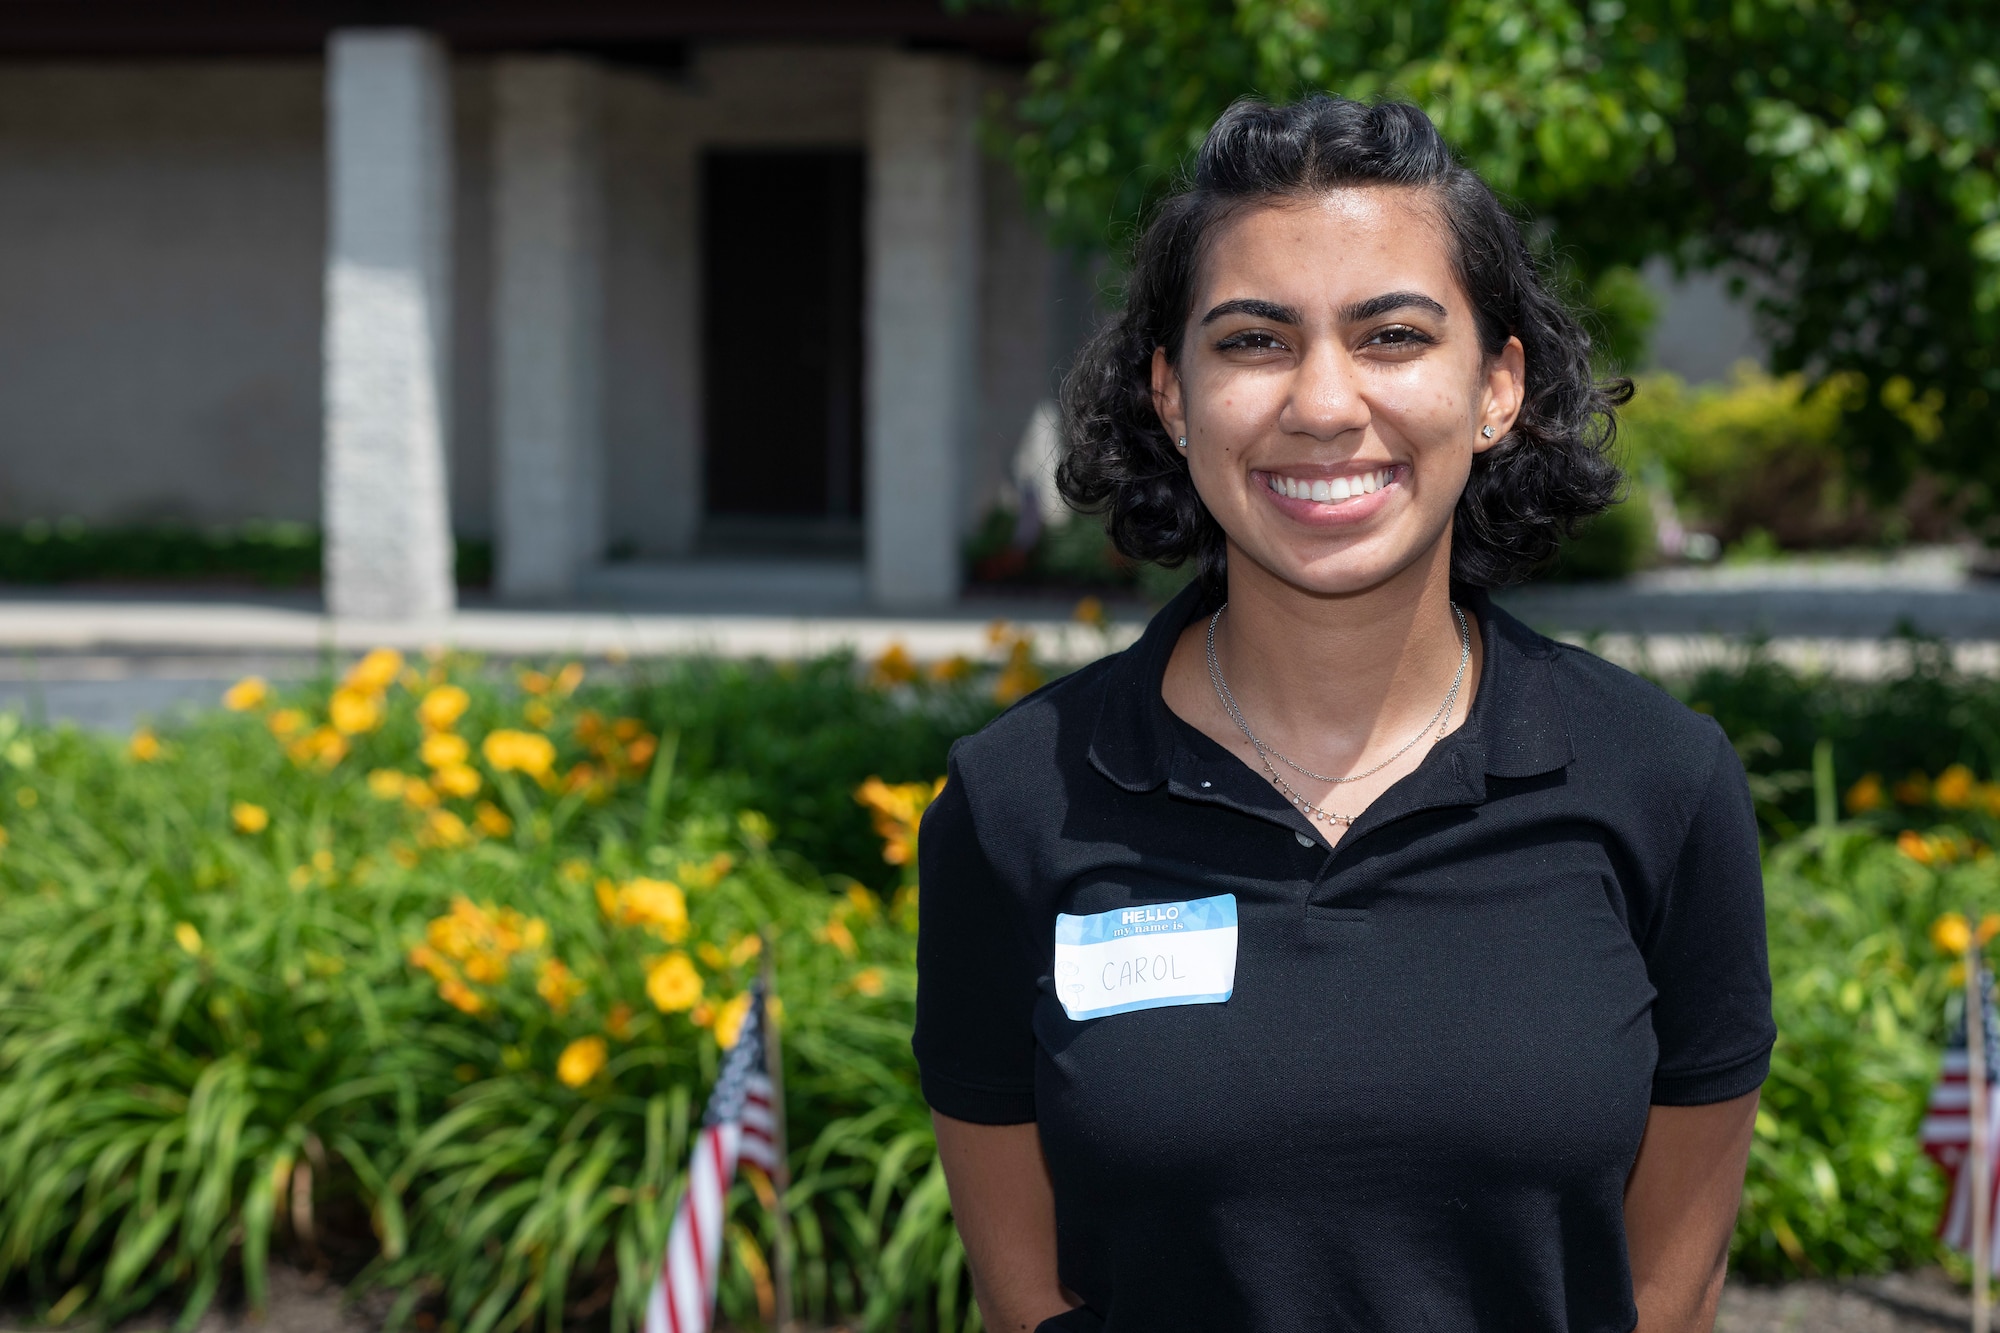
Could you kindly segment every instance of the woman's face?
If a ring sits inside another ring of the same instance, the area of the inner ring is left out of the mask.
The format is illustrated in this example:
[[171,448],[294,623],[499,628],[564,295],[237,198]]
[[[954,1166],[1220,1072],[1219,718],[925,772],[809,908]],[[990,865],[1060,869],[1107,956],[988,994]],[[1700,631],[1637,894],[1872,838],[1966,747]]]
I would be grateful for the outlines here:
[[1323,595],[1353,593],[1376,587],[1442,549],[1474,455],[1506,435],[1522,400],[1523,353],[1517,338],[1491,359],[1480,348],[1473,311],[1455,275],[1448,233],[1427,198],[1417,190],[1373,186],[1245,210],[1216,230],[1199,272],[1178,367],[1157,350],[1152,373],[1156,404],[1171,436],[1187,438],[1186,453],[1197,491],[1230,540],[1233,560],[1244,556],[1285,583]]

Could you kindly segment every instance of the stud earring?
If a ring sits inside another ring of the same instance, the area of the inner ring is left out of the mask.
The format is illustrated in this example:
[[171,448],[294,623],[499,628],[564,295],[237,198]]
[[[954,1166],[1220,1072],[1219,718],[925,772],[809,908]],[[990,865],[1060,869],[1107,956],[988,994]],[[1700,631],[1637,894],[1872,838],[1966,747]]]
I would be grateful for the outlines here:
[[1183,436],[1177,440],[1177,447],[1184,451],[1188,448],[1187,438]]
[[1493,438],[1495,434],[1495,428],[1490,424],[1482,427],[1481,432],[1482,437],[1489,439]]

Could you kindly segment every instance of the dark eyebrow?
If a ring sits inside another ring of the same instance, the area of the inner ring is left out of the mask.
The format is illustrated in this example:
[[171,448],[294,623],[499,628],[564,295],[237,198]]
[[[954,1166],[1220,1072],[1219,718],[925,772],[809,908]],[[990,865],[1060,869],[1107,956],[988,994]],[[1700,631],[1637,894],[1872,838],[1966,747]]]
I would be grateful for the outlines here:
[[1381,294],[1349,305],[1342,310],[1342,322],[1349,323],[1365,321],[1400,309],[1417,308],[1441,317],[1447,317],[1448,313],[1445,307],[1430,297],[1418,292],[1400,291]]
[[1274,302],[1253,298],[1242,298],[1224,301],[1209,310],[1200,323],[1205,325],[1225,316],[1237,314],[1248,315],[1278,323],[1297,326],[1303,322],[1296,310]]

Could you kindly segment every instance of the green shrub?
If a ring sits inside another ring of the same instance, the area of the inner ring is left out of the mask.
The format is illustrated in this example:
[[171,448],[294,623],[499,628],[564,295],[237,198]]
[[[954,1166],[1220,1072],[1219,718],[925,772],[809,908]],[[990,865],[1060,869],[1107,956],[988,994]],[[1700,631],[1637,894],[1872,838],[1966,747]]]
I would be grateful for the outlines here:
[[[309,524],[275,521],[204,527],[170,524],[93,527],[71,518],[52,523],[38,520],[0,529],[0,583],[53,584],[101,580],[242,579],[273,587],[306,587],[319,582],[323,552],[322,536]],[[457,579],[464,586],[485,586],[491,579],[492,550],[490,541],[461,538],[457,544]]]

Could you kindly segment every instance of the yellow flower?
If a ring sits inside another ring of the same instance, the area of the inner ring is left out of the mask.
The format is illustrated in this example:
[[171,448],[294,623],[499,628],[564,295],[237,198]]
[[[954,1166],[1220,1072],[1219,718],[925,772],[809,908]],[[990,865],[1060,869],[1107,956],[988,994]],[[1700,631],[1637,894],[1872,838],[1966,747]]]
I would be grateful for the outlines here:
[[1040,687],[1045,682],[1044,674],[1034,660],[1032,637],[1024,633],[1013,637],[1008,647],[1006,659],[994,685],[993,694],[995,701],[1003,705],[1010,705]]
[[447,810],[432,810],[425,820],[425,838],[432,844],[443,847],[460,847],[470,841],[470,832],[464,821],[456,814]]
[[930,671],[931,678],[940,683],[950,683],[963,679],[971,674],[973,667],[972,661],[962,654],[955,654],[932,664]]
[[484,740],[481,749],[486,762],[497,771],[518,771],[538,780],[547,778],[555,760],[555,747],[547,737],[536,733],[509,729],[498,729],[488,734]]
[[453,726],[468,710],[470,701],[467,692],[457,685],[446,684],[430,689],[418,705],[417,713],[422,724],[430,730],[443,731]]
[[344,686],[331,695],[328,706],[329,719],[334,729],[344,735],[353,735],[371,731],[381,724],[385,712],[381,695]]
[[721,970],[727,963],[727,956],[718,946],[711,942],[704,941],[697,946],[696,952],[701,961],[713,970]]
[[304,729],[310,723],[307,715],[301,710],[294,708],[284,708],[274,711],[267,719],[266,724],[273,736],[281,740],[286,739]]
[[405,664],[401,653],[389,648],[378,648],[371,651],[354,664],[343,679],[343,687],[365,694],[381,694],[394,682]]
[[313,853],[311,863],[315,871],[322,874],[329,874],[334,870],[335,860],[333,852],[327,848],[321,848]]
[[447,1002],[467,1014],[476,1015],[483,1011],[485,1003],[481,996],[456,978],[439,982],[439,995]]
[[251,802],[239,801],[232,805],[230,813],[233,826],[240,832],[247,834],[255,834],[263,831],[269,825],[269,814],[265,808]]
[[859,994],[869,997],[877,997],[883,994],[886,987],[885,977],[882,968],[870,967],[856,973],[852,982],[854,990]]
[[192,956],[199,956],[203,949],[203,939],[197,928],[191,922],[183,921],[174,926],[174,934],[177,944],[187,953]]
[[1071,616],[1075,621],[1102,630],[1109,622],[1109,617],[1103,602],[1095,596],[1085,596],[1076,603]]
[[1933,788],[1933,798],[1939,806],[1950,809],[1963,809],[1970,805],[1976,782],[1971,770],[1962,764],[1953,764],[1945,769],[1938,777]]
[[1996,935],[2000,935],[2000,914],[1989,913],[1982,916],[1976,932],[1976,940],[1981,946],[1989,943]]
[[221,701],[227,710],[240,712],[256,708],[268,698],[269,692],[267,682],[261,677],[253,675],[239,680],[225,691]]
[[745,992],[728,1001],[714,1017],[713,1032],[718,1045],[725,1051],[735,1044],[744,1020],[747,1016],[751,998],[749,993]]
[[1893,795],[1898,802],[1905,805],[1922,805],[1930,800],[1930,784],[1928,779],[1923,773],[1914,771],[1893,787]]
[[549,676],[541,672],[533,670],[523,670],[518,674],[517,679],[520,687],[525,693],[538,696],[547,693],[551,687],[552,682]]
[[132,735],[128,744],[128,754],[135,762],[146,763],[155,761],[161,756],[163,747],[155,734],[150,728],[140,727]]
[[763,948],[763,939],[755,934],[747,934],[731,946],[728,957],[732,964],[740,966],[759,956]]
[[490,836],[503,837],[512,831],[512,820],[490,801],[481,801],[475,809],[475,821],[481,829]]
[[649,998],[661,1012],[678,1012],[692,1008],[701,998],[704,983],[687,954],[676,950],[660,958],[649,967],[646,982],[646,991]]
[[420,778],[407,777],[402,790],[403,801],[413,808],[426,810],[435,808],[439,803],[439,797],[435,788],[429,783]]
[[871,677],[876,684],[884,686],[894,686],[908,683],[915,680],[919,674],[917,665],[904,645],[899,641],[892,641],[872,665]]
[[545,730],[551,726],[554,720],[554,712],[549,706],[538,699],[531,699],[522,707],[523,718],[533,727]]
[[846,899],[857,915],[865,919],[873,919],[879,910],[879,901],[865,886],[856,883],[850,885],[846,893]]
[[477,794],[480,789],[482,780],[476,770],[465,764],[458,764],[440,768],[432,777],[432,783],[440,792],[453,797],[466,798]]
[[585,675],[585,669],[581,663],[571,662],[560,669],[551,683],[551,692],[559,696],[569,696],[581,685]]
[[654,930],[670,942],[678,942],[686,937],[689,921],[683,891],[672,882],[644,877],[636,877],[617,889],[612,900],[615,905],[614,917],[619,923],[644,925]]
[[302,766],[312,762],[323,768],[331,769],[343,759],[348,751],[348,741],[332,726],[320,726],[288,745],[287,751],[294,762]]
[[432,768],[442,768],[464,764],[469,757],[470,749],[464,738],[453,733],[442,731],[435,731],[425,737],[421,744],[419,753],[423,763]]
[[565,1014],[571,1001],[584,992],[584,985],[563,962],[554,958],[544,959],[539,968],[536,985],[537,992],[556,1014]]
[[1845,797],[1845,807],[1850,815],[1861,815],[1880,808],[1885,802],[1885,793],[1880,776],[1872,772],[1866,774],[1849,788]]
[[1964,954],[1972,943],[1972,932],[1966,918],[1958,912],[1948,912],[1937,918],[1930,929],[1930,938],[1937,948],[1948,954]]
[[768,816],[754,809],[738,811],[737,820],[738,828],[747,841],[760,848],[767,846],[775,838],[775,828]]
[[366,783],[371,794],[379,800],[394,801],[403,798],[406,785],[411,779],[399,770],[380,768],[371,771],[367,776]]
[[562,861],[557,868],[557,877],[563,884],[573,887],[583,884],[589,880],[590,864],[585,858],[571,857]]
[[1930,865],[1936,858],[1936,851],[1931,840],[1913,830],[1905,830],[1898,835],[1896,844],[1899,851],[1904,855],[1921,864]]
[[606,1044],[602,1037],[590,1036],[572,1041],[563,1051],[557,1063],[557,1076],[567,1087],[578,1088],[592,1080],[606,1066],[608,1054]]

